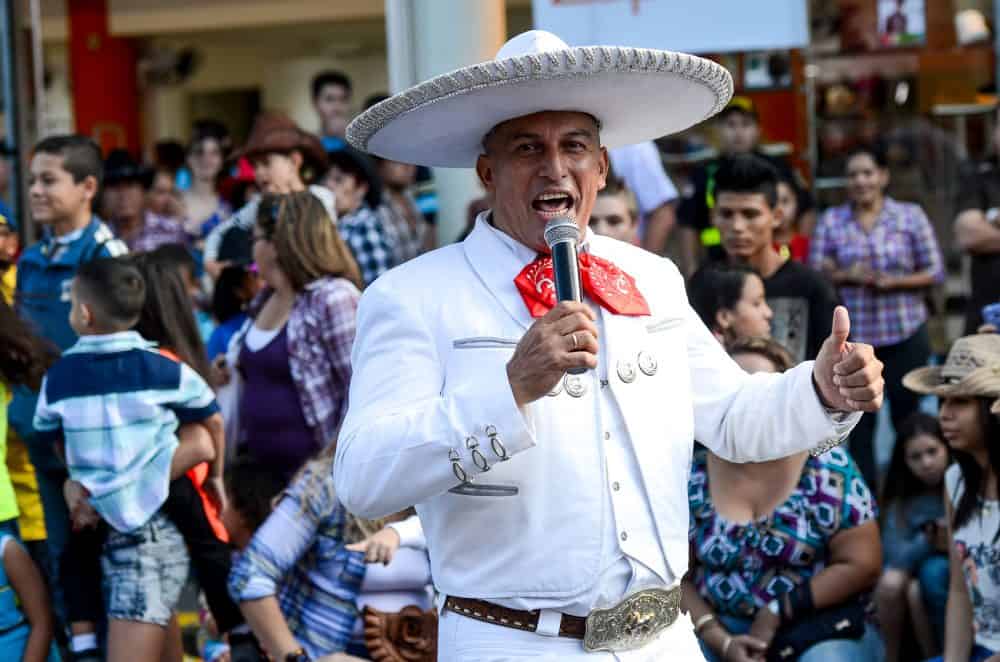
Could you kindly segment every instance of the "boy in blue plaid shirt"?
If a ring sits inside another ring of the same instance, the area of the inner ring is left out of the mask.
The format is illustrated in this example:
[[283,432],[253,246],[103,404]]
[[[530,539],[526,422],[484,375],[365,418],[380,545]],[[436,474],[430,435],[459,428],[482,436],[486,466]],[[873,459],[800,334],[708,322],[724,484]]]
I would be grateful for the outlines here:
[[[172,480],[203,461],[213,462],[206,488],[220,503],[224,498],[221,486],[224,453],[221,417],[211,388],[189,367],[166,356],[131,329],[138,320],[145,298],[145,285],[138,268],[123,259],[99,259],[81,266],[72,284],[70,324],[81,337],[48,372],[42,386],[34,421],[38,433],[61,447],[72,480],[67,483],[67,499],[75,529],[64,554],[62,577],[75,636],[94,631],[93,595],[87,595],[88,580],[98,569],[86,565],[99,549],[109,630],[107,660],[158,659],[166,628],[188,574],[189,555],[177,525],[163,514]],[[178,443],[177,426],[196,423],[206,427],[211,437],[192,435],[189,441]],[[94,523],[87,502],[105,524],[88,531],[81,528]]]

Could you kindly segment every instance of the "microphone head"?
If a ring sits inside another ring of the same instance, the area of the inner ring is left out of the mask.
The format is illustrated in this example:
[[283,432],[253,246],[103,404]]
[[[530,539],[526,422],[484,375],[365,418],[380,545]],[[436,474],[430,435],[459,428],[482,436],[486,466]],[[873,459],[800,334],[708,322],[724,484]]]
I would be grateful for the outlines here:
[[544,231],[544,238],[550,249],[556,244],[567,241],[571,241],[574,245],[578,243],[580,238],[580,233],[577,225],[570,217],[557,217],[547,222]]

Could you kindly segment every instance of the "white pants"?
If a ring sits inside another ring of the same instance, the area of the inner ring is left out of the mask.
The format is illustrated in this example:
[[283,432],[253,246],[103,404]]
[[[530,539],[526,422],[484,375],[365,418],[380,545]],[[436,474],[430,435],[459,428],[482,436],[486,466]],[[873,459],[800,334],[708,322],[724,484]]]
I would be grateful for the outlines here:
[[527,659],[546,661],[585,660],[591,662],[704,662],[703,657],[689,619],[685,614],[680,614],[672,626],[660,634],[658,638],[641,649],[619,653],[589,653],[584,650],[581,640],[541,635],[483,622],[460,615],[448,610],[442,610],[439,617],[438,662],[503,662]]

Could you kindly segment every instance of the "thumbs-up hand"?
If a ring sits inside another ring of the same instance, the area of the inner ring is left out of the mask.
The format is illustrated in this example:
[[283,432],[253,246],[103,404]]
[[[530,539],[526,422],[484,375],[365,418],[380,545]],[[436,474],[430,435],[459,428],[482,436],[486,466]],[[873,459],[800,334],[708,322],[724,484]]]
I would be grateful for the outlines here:
[[823,404],[832,409],[844,412],[864,411],[873,412],[878,410],[883,400],[884,381],[882,376],[883,364],[875,356],[873,348],[866,344],[848,342],[850,331],[850,321],[847,309],[839,305],[834,312],[831,334],[822,346],[814,364],[814,385]]

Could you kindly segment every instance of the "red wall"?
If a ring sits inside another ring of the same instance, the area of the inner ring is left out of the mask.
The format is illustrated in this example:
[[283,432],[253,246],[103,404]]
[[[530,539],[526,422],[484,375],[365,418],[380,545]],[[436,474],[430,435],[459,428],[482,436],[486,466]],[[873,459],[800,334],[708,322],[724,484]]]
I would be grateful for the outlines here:
[[67,0],[69,26],[71,79],[73,103],[77,132],[93,137],[105,151],[120,147],[138,152],[140,145],[139,99],[136,66],[136,49],[132,40],[109,36],[107,0]]

